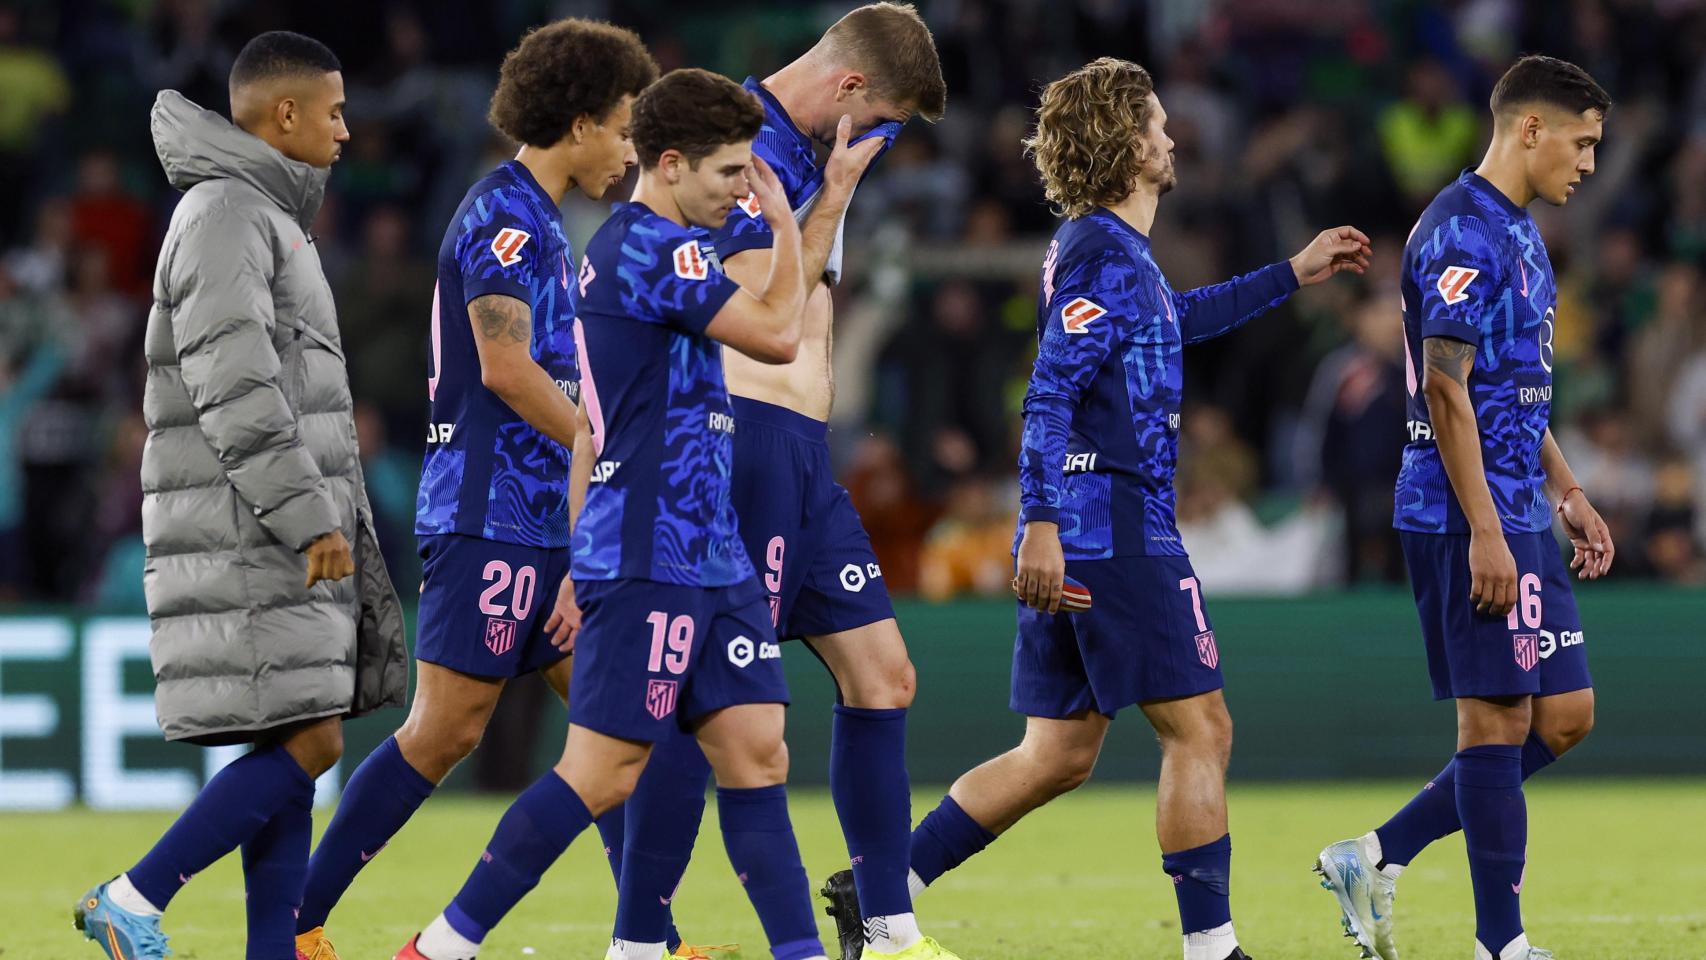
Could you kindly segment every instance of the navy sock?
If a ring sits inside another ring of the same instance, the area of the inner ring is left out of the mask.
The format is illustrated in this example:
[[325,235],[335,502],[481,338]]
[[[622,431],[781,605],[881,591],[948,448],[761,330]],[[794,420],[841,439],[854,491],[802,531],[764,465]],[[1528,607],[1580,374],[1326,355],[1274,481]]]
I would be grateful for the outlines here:
[[945,796],[937,808],[927,815],[911,835],[910,867],[927,886],[941,875],[982,850],[995,840],[996,836],[965,813],[951,796]]
[[[1388,863],[1406,865],[1429,844],[1462,828],[1456,803],[1455,758],[1403,808],[1376,831],[1381,844],[1382,866]],[[1539,735],[1531,732],[1522,749],[1522,777],[1524,781],[1558,759]]]
[[595,820],[594,824],[600,836],[606,858],[614,879],[619,883],[622,875],[626,830],[626,804],[616,806]]
[[1456,756],[1456,800],[1464,831],[1476,908],[1477,940],[1495,955],[1523,931],[1519,898],[1524,873],[1527,833],[1526,810],[1522,789],[1522,748],[1515,745],[1484,745],[1461,750]]
[[126,873],[137,890],[157,908],[164,910],[175,894],[193,876],[253,837],[299,789],[313,789],[313,780],[281,746],[273,745],[254,750],[221,769],[202,789],[192,803],[149,852]]
[[664,942],[672,952],[682,942],[672,920],[670,903],[689,862],[704,814],[711,769],[693,735],[675,732],[657,742],[635,789],[625,806],[632,825],[622,858],[614,936],[634,943]]
[[740,789],[718,787],[717,794],[720,822],[728,857],[763,926],[775,960],[798,960],[823,954],[811,905],[809,884],[789,818],[785,785]]
[[1163,853],[1162,868],[1172,877],[1180,915],[1182,932],[1187,934],[1214,929],[1231,921],[1229,894],[1231,843],[1229,833],[1208,844],[1173,853]]
[[332,908],[336,905],[362,868],[390,841],[437,786],[412,767],[403,756],[394,737],[383,742],[354,770],[344,787],[338,808],[309,861],[306,889],[296,928],[299,933],[323,926]]
[[868,917],[909,913],[913,909],[907,883],[910,854],[910,786],[905,757],[906,709],[863,709],[838,704],[834,707],[830,762],[830,789],[848,849],[862,913]]
[[590,826],[594,819],[576,792],[553,770],[547,772],[519,795],[498,823],[493,836],[467,880],[443,915],[451,927],[468,940],[478,943],[527,894],[580,833]]
[[241,849],[245,883],[247,926],[246,960],[296,960],[295,941],[297,911],[303,898],[312,832],[313,784],[309,782],[286,801],[284,805]]

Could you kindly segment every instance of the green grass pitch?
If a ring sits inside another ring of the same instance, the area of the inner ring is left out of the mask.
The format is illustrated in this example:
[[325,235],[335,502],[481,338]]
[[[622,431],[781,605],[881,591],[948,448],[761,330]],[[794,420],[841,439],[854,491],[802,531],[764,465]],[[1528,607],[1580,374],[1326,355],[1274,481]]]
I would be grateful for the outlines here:
[[[1170,888],[1160,871],[1152,830],[1153,790],[1093,785],[1040,811],[918,899],[921,925],[967,960],[1033,960],[1037,958],[1166,958],[1179,956],[1177,921]],[[1530,787],[1530,864],[1523,909],[1532,940],[1565,960],[1706,959],[1706,781],[1574,781],[1544,778]],[[1256,960],[1329,960],[1357,955],[1339,934],[1334,901],[1308,869],[1317,850],[1329,841],[1365,831],[1404,801],[1414,784],[1235,785],[1231,797],[1234,868],[1233,905],[1241,941]],[[0,899],[0,958],[7,960],[92,960],[101,954],[70,927],[71,905],[83,888],[129,864],[169,821],[169,815],[72,813],[0,815],[4,894]],[[443,905],[459,885],[502,810],[502,801],[447,797],[430,802],[356,884],[329,925],[344,960],[384,960]],[[613,913],[613,888],[595,836],[583,838],[485,944],[484,960],[601,958]],[[1401,880],[1397,916],[1405,960],[1462,960],[1471,956],[1471,903],[1461,839],[1453,836],[1423,854]],[[756,921],[729,871],[710,810],[694,863],[675,902],[680,925],[695,942],[740,942],[747,960],[769,957]],[[166,927],[180,960],[225,960],[242,956],[243,906],[239,866],[234,855],[198,877],[172,905]],[[814,884],[846,861],[827,794],[801,790],[793,796],[793,815]],[[937,801],[940,791],[920,789],[913,808],[919,816]],[[825,918],[821,928],[828,946],[833,932]]]

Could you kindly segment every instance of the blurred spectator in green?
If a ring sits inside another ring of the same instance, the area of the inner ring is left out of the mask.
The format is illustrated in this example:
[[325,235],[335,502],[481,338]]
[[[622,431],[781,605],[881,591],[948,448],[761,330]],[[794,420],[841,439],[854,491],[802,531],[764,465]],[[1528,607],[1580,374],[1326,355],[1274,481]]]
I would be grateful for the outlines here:
[[1414,64],[1408,73],[1405,97],[1386,107],[1378,117],[1379,138],[1391,175],[1410,205],[1419,211],[1443,185],[1450,181],[1462,168],[1473,163],[1481,144],[1480,112],[1465,104],[1449,72],[1438,62],[1427,58]]

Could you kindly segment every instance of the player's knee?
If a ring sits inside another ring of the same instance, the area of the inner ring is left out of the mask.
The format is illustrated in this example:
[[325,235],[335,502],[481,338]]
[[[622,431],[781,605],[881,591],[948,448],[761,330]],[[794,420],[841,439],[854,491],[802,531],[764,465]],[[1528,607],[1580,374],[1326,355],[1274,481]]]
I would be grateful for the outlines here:
[[411,716],[395,736],[405,757],[422,775],[435,782],[441,782],[451,770],[478,747],[484,732],[483,725],[477,722],[430,725]]
[[790,766],[790,757],[787,745],[784,739],[779,735],[772,741],[767,739],[754,744],[754,748],[743,765],[747,768],[749,778],[768,784],[780,784],[786,782]]
[[1091,778],[1099,753],[1099,745],[1056,745],[1043,749],[1035,749],[1024,751],[1032,772],[1031,780],[1044,801],[1072,791],[1085,784]]
[[848,706],[865,709],[905,709],[912,705],[916,691],[916,671],[909,657],[903,654],[893,661],[878,661],[865,664],[851,676],[836,679],[841,686],[842,699]]
[[332,768],[342,757],[344,746],[341,722],[317,723],[287,739],[284,745],[286,750],[298,764],[310,777],[317,778]]
[[1593,701],[1589,699],[1581,708],[1564,715],[1549,717],[1543,728],[1536,731],[1555,755],[1560,756],[1582,742],[1593,730],[1595,717]]

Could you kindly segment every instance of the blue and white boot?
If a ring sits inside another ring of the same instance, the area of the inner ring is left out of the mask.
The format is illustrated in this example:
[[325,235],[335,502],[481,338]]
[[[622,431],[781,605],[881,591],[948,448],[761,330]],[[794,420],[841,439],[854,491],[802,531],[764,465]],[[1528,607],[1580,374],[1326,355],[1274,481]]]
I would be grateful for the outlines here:
[[1313,870],[1321,876],[1321,885],[1335,894],[1342,913],[1341,923],[1347,936],[1361,948],[1361,957],[1382,960],[1398,960],[1398,952],[1393,939],[1393,904],[1398,870],[1389,873],[1379,869],[1379,842],[1374,832],[1361,837],[1340,841],[1329,846],[1320,853]]
[[115,904],[109,895],[109,883],[102,883],[81,896],[74,909],[74,925],[88,939],[97,943],[111,960],[161,960],[170,954],[167,937],[160,930],[160,916],[147,916],[129,911]]

